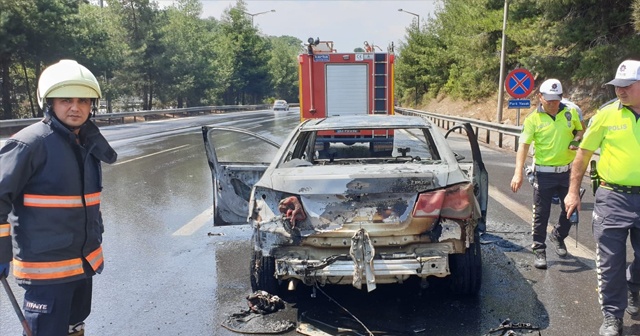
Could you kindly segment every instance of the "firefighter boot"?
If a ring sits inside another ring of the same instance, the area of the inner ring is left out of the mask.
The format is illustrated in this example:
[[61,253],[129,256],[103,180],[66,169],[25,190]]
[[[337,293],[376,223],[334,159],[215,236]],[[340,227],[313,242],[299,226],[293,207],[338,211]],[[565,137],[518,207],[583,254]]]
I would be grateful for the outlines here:
[[599,330],[599,336],[617,336],[622,335],[623,323],[622,319],[616,317],[611,315],[606,315],[602,324]]
[[563,242],[565,241],[560,239],[555,236],[554,232],[552,232],[549,237],[550,241],[552,242],[556,252],[558,256],[562,257],[566,257],[567,255],[567,249],[565,243]]
[[629,290],[628,293],[628,305],[626,309],[626,311],[629,315],[634,316],[638,315],[640,311],[640,292],[636,291]]
[[534,255],[534,267],[540,269],[547,269],[546,252],[545,250],[535,250],[533,251]]
[[80,322],[73,325],[69,325],[69,329],[68,334],[70,336],[84,336],[84,332],[85,326],[84,322]]

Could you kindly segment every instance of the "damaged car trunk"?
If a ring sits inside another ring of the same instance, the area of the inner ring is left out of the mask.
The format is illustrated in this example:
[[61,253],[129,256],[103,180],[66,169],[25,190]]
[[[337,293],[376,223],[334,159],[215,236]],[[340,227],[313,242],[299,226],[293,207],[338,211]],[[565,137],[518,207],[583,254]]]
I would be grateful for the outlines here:
[[[350,285],[372,291],[379,284],[402,283],[411,277],[419,277],[424,283],[429,276],[450,277],[452,291],[462,294],[477,294],[481,283],[481,259],[478,234],[484,229],[488,184],[478,145],[471,127],[463,127],[471,146],[472,158],[468,160],[452,151],[446,138],[425,119],[419,117],[370,115],[308,120],[300,124],[280,146],[263,137],[243,130],[226,127],[203,126],[203,133],[214,183],[214,225],[249,224],[253,226],[253,252],[250,264],[252,289],[276,293],[286,287],[293,289],[300,283],[308,286],[333,284]],[[223,158],[224,152],[237,154],[239,149],[233,150],[231,144],[242,144],[256,155],[242,155],[253,162],[240,162]]]

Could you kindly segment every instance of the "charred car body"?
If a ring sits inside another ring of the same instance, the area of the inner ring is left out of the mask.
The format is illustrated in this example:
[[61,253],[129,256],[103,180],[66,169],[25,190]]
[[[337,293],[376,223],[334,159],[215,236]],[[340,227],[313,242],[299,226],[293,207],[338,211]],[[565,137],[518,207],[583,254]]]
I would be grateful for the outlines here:
[[[250,263],[252,288],[275,293],[285,284],[294,285],[301,282],[307,285],[348,284],[371,291],[379,284],[402,283],[410,277],[450,277],[453,291],[462,294],[477,294],[481,283],[481,259],[479,236],[485,225],[488,190],[488,180],[475,135],[468,124],[456,127],[466,132],[473,158],[467,159],[453,152],[445,136],[427,120],[420,117],[364,115],[305,120],[293,131],[281,146],[271,140],[244,130],[225,127],[203,126],[203,134],[214,183],[214,225],[249,223],[253,228],[253,251]],[[259,156],[257,163],[223,161],[221,153],[239,143],[239,138]],[[389,146],[388,132],[393,132],[393,147]],[[263,144],[273,148],[271,153],[259,147]],[[374,134],[364,139],[358,137],[359,133]],[[378,147],[375,138],[384,139]]]

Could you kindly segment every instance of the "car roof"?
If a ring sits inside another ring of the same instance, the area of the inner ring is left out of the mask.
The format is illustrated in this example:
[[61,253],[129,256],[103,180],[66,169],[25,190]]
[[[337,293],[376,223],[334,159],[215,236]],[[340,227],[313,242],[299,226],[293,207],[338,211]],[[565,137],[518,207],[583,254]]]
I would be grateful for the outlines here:
[[376,128],[380,129],[391,128],[432,128],[431,122],[421,117],[413,116],[389,115],[352,115],[350,116],[333,116],[328,118],[316,119],[310,119],[300,127],[300,131],[332,130],[364,128]]
[[274,104],[275,103],[286,103],[286,101],[284,100],[275,100]]

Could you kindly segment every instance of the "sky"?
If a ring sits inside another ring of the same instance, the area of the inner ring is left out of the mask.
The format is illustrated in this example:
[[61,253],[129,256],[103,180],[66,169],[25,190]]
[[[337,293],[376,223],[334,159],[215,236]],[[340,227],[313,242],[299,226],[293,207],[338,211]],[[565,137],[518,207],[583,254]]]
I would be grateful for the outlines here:
[[[247,12],[254,14],[272,10],[276,11],[253,16],[254,24],[263,34],[275,36],[287,35],[296,37],[305,42],[311,37],[318,38],[322,41],[334,41],[334,48],[341,52],[351,52],[354,48],[363,47],[364,40],[379,46],[385,51],[388,45],[392,42],[398,47],[400,41],[405,40],[406,28],[417,19],[414,15],[398,11],[398,8],[419,15],[422,27],[429,14],[433,14],[436,4],[435,0],[415,0],[411,1],[390,0],[246,0]],[[209,17],[220,18],[224,10],[234,6],[237,1],[215,0],[201,0],[203,7],[203,18]],[[169,1],[157,1],[162,5],[169,5]]]

